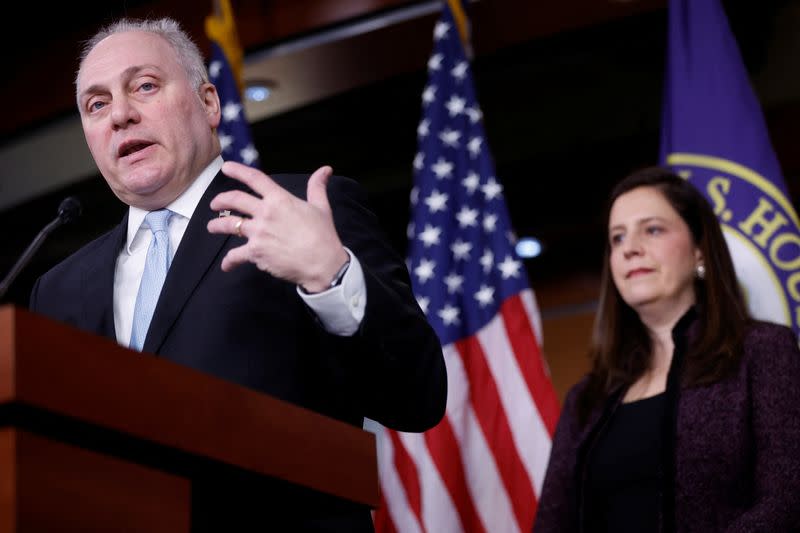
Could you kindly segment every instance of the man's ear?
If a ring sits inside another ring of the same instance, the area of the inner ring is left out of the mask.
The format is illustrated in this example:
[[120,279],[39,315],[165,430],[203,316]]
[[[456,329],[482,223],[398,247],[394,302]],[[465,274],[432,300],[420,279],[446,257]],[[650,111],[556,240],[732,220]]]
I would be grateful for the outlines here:
[[199,96],[206,111],[209,124],[212,129],[216,129],[221,121],[221,107],[219,97],[215,86],[208,82],[200,86]]

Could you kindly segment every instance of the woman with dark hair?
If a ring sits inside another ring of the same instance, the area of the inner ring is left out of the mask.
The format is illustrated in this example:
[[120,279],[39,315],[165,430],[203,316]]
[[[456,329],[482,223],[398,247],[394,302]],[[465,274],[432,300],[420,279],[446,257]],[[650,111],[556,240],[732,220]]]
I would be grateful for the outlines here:
[[633,532],[680,531],[771,532],[800,531],[800,352],[795,334],[787,327],[749,319],[720,226],[708,203],[694,186],[663,168],[647,168],[628,176],[613,189],[607,213],[608,234],[600,298],[591,347],[592,371],[569,392],[559,421],[537,514],[534,532]]

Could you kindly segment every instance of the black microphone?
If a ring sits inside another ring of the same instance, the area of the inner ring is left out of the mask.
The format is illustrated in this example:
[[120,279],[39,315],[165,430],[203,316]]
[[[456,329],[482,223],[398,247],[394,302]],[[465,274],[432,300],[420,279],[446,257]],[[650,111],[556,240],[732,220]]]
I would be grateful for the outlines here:
[[82,212],[82,208],[80,202],[74,197],[67,197],[59,205],[57,217],[43,228],[17,261],[5,278],[0,284],[0,301],[4,297],[10,286],[24,267],[25,267],[47,237],[53,230],[66,223],[74,221]]

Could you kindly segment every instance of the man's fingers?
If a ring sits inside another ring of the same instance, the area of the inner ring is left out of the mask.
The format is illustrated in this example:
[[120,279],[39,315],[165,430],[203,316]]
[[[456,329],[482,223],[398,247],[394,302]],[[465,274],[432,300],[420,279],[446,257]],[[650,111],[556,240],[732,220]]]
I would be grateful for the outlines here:
[[230,210],[245,214],[252,216],[258,211],[261,200],[252,195],[242,191],[229,191],[218,194],[211,202],[210,205],[211,209],[215,211]]
[[309,179],[307,187],[307,199],[310,204],[321,209],[327,213],[331,212],[330,206],[327,193],[327,185],[333,169],[329,166],[323,166],[316,170]]
[[229,250],[222,260],[221,267],[223,271],[228,272],[241,265],[248,262],[248,254],[247,245],[243,245]]
[[270,194],[285,194],[286,192],[270,178],[261,171],[237,162],[228,161],[223,164],[221,169],[222,173],[245,184],[255,192],[264,197]]
[[226,217],[220,217],[210,220],[207,225],[207,230],[213,234],[229,234],[247,238],[245,231],[245,225],[249,222],[247,218],[236,216],[228,216]]
[[[333,253],[344,252],[332,224],[332,213],[328,197],[327,186],[332,173],[331,166],[322,166],[309,177],[307,188],[307,202],[301,201],[261,172],[241,164],[226,162],[221,169],[224,174],[245,184],[253,192],[229,191],[217,195],[210,204],[214,211],[227,210],[235,211],[242,216],[230,216],[212,219],[206,224],[210,233],[237,235],[246,239],[246,243],[228,251],[222,260],[221,269],[227,272],[246,262],[252,262],[260,269],[287,280],[306,281],[319,277],[317,270],[335,270],[342,262],[332,267]],[[275,243],[271,240],[270,235],[280,236]],[[312,236],[310,244],[305,244],[308,236]]]

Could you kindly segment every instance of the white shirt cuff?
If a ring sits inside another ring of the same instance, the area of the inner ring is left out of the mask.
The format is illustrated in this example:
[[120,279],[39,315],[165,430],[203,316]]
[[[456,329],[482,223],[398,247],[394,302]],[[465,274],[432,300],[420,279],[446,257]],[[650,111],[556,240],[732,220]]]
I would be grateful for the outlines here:
[[333,334],[343,336],[351,336],[357,331],[364,316],[367,298],[365,281],[363,271],[359,262],[352,252],[344,247],[350,258],[350,264],[340,284],[323,292],[311,294],[303,293],[298,286],[296,291],[304,301],[317,315],[326,331]]

